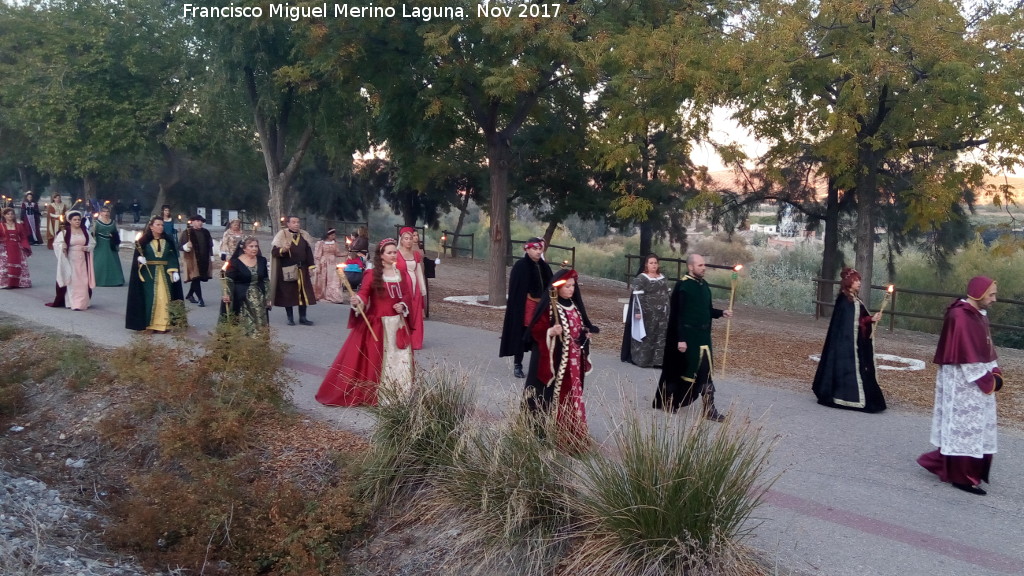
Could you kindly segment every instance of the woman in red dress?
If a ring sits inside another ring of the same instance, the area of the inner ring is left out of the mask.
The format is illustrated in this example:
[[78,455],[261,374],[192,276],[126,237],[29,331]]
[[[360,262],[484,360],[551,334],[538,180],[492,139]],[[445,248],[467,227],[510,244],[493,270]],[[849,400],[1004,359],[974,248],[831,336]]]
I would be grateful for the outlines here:
[[3,208],[2,217],[3,246],[0,250],[0,288],[31,288],[31,283],[28,265],[28,258],[32,253],[29,233],[26,226],[16,221],[14,208]]
[[585,376],[591,371],[589,356],[589,334],[599,332],[589,321],[576,288],[577,274],[575,270],[563,269],[554,274],[550,285],[552,293],[543,295],[529,326],[536,348],[531,360],[525,391],[528,409],[534,414],[555,412],[555,425],[558,435],[557,444],[567,451],[576,453],[586,451],[590,444],[583,393]]
[[[388,238],[380,242],[374,254],[374,269],[366,271],[358,293],[352,300],[348,325],[349,335],[325,377],[316,395],[316,400],[326,405],[343,406],[378,405],[378,386],[390,386],[399,391],[409,391],[413,383],[412,327],[410,302],[413,291],[409,276],[396,266],[396,261],[400,258],[395,240]],[[366,317],[356,312],[361,309]]]
[[409,300],[410,306],[409,324],[413,335],[413,350],[422,349],[423,345],[424,329],[423,331],[426,282],[423,269],[423,255],[414,242],[415,229],[409,227],[405,227],[400,230],[400,238],[398,247],[399,255],[396,264],[398,268],[407,274],[411,282],[412,296]]

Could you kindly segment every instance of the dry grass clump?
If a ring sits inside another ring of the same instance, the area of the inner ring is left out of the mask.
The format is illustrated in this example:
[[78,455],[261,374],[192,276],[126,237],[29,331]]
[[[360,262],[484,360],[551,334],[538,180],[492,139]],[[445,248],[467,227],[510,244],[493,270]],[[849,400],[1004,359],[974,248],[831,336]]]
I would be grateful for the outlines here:
[[[267,346],[265,339],[251,338],[232,326],[219,329],[204,349],[197,349],[194,342],[182,341],[173,346],[152,348],[150,340],[137,341],[117,355],[116,365],[122,383],[143,388],[133,406],[107,419],[100,430],[113,447],[138,456],[139,471],[129,475],[127,492],[112,506],[113,521],[105,533],[108,543],[131,551],[149,566],[178,566],[202,573],[273,574],[290,573],[323,573],[337,570],[343,565],[342,546],[364,520],[360,504],[350,496],[347,476],[335,466],[336,454],[319,451],[301,463],[325,471],[328,480],[308,486],[297,476],[268,475],[263,461],[280,461],[268,453],[266,429],[298,428],[297,416],[285,412],[287,379],[281,367],[284,352]],[[181,350],[195,350],[190,356]]]
[[[392,473],[387,482],[372,482],[368,494],[377,504],[403,503],[406,520],[431,523],[438,536],[433,539],[444,566],[453,573],[538,575],[555,573],[673,575],[760,573],[758,564],[740,543],[751,528],[748,520],[772,481],[764,478],[769,450],[757,428],[734,417],[735,423],[711,427],[702,421],[690,428],[681,417],[652,419],[628,413],[613,438],[614,450],[592,450],[576,457],[559,449],[551,421],[528,419],[518,409],[510,420],[494,424],[464,419],[465,379],[448,376],[424,384],[437,401],[425,403],[415,397],[385,405],[368,465],[376,481],[387,464]],[[411,421],[447,421],[428,442]],[[393,418],[383,414],[416,414],[403,419],[407,426],[382,425]]]

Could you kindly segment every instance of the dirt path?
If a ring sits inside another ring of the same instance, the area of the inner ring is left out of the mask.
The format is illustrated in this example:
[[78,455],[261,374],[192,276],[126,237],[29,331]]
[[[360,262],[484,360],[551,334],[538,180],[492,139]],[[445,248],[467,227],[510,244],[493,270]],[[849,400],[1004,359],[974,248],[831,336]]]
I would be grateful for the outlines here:
[[[737,305],[729,332],[729,351],[726,372],[766,386],[808,391],[817,366],[809,356],[820,353],[828,326],[827,319],[815,320],[813,316],[763,308]],[[933,404],[935,366],[930,362],[937,342],[937,335],[901,330],[893,332],[880,328],[876,336],[876,354],[885,354],[926,362],[923,370],[886,370],[881,366],[904,367],[904,363],[878,360],[879,380],[889,404],[930,412]],[[486,295],[488,263],[481,260],[445,259],[437,269],[437,278],[430,280],[430,320],[500,332],[504,310],[443,301],[448,296]],[[629,296],[626,283],[583,275],[579,281],[591,320],[603,330],[593,338],[594,349],[617,354],[621,343],[623,299]],[[999,397],[999,416],[1002,423],[1024,428],[1024,394],[1015,386],[1011,375],[1007,388]],[[1024,374],[1024,350],[999,349],[1000,364],[1006,374]],[[716,347],[717,362],[721,366],[726,333],[726,321],[716,321],[713,336]]]

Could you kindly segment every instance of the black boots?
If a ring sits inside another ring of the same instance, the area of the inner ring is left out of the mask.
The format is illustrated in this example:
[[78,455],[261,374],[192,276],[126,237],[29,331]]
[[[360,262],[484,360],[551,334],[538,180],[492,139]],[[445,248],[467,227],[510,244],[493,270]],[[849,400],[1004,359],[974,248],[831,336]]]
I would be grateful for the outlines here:
[[713,392],[702,395],[704,411],[703,409],[704,416],[707,420],[720,423],[726,419],[726,416],[718,411],[715,405]]
[[524,373],[522,364],[518,363],[514,365],[514,378],[526,378],[526,374]]
[[287,318],[287,325],[294,326],[295,324],[292,307],[285,307]]
[[299,322],[301,325],[310,326],[314,325],[314,323],[306,318],[306,311],[307,307],[299,305],[299,318],[300,316]]

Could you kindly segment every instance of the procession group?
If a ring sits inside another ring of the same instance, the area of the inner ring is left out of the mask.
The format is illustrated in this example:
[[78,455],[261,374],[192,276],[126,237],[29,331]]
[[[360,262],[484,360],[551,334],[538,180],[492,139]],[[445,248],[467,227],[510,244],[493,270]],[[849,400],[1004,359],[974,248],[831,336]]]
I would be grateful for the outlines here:
[[[414,351],[422,348],[426,290],[422,252],[415,228],[401,228],[398,240],[386,237],[371,248],[364,226],[341,246],[332,228],[317,242],[302,228],[300,218],[289,216],[271,242],[271,259],[264,258],[258,239],[243,233],[239,221],[231,221],[221,240],[221,320],[240,323],[250,335],[266,337],[270,308],[284,307],[288,325],[295,325],[293,309],[298,307],[298,324],[313,325],[306,311],[319,300],[350,304],[347,337],[315,396],[320,403],[335,406],[377,405],[382,386],[399,394],[408,393],[415,383]],[[560,448],[577,453],[590,449],[583,389],[590,368],[590,336],[599,332],[588,316],[575,270],[566,267],[554,272],[544,259],[545,243],[540,237],[524,242],[522,257],[512,266],[498,356],[513,358],[513,376],[525,379],[523,406],[532,414],[553,415]],[[935,357],[938,368],[930,443],[938,448],[918,458],[920,465],[961,490],[983,496],[997,445],[996,394],[1004,384],[990,332],[987,311],[997,298],[997,282],[980,275],[969,282],[965,295],[948,306]],[[727,418],[716,406],[711,325],[714,319],[732,316],[732,310],[715,308],[705,274],[706,260],[698,253],[687,256],[687,273],[671,290],[655,254],[650,254],[631,284],[631,296],[625,308],[621,360],[661,370],[652,407],[674,413],[702,398],[701,417],[720,423]],[[125,327],[155,333],[167,332],[184,317],[183,299],[205,307],[202,284],[212,278],[216,259],[213,240],[200,214],[188,219],[188,228],[177,234],[167,205],[133,243]],[[861,278],[856,270],[845,268],[812,389],[820,405],[872,413],[884,411],[887,405],[876,375],[873,334],[883,312],[870,313],[859,297]],[[46,206],[45,242],[58,258],[54,305],[84,311],[96,286],[123,286],[117,227],[106,204],[86,230],[83,212],[63,209],[58,194]],[[44,240],[38,207],[27,194],[20,220],[11,206],[3,208],[4,249],[0,251],[0,286],[7,289],[31,286],[27,259]],[[529,365],[524,369],[525,352],[531,352]],[[182,281],[190,286],[185,296]]]

